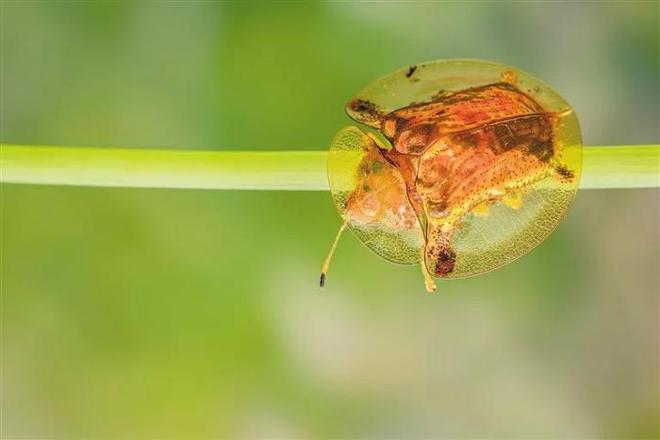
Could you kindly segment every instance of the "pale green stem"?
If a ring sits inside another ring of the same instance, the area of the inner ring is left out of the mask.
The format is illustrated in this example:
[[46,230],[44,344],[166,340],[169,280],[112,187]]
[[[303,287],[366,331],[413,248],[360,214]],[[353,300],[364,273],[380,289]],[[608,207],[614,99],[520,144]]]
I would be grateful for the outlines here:
[[[1,144],[0,149],[0,183],[126,187],[267,190],[327,190],[326,151],[280,151],[264,152],[232,151],[187,151],[173,150],[53,147]],[[631,146],[584,147],[583,171],[580,188],[656,188],[660,186],[660,144]]]

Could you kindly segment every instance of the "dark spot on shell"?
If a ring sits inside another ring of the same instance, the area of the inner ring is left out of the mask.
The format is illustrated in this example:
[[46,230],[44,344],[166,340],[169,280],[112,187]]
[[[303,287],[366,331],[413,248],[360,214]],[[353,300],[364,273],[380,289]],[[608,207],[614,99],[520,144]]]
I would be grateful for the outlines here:
[[382,118],[382,114],[376,105],[372,102],[367,100],[359,99],[355,99],[349,103],[349,108],[353,111],[359,113],[368,115],[371,119],[378,120]]
[[553,143],[551,139],[543,141],[539,140],[533,140],[530,144],[528,149],[530,153],[537,157],[541,161],[545,162],[549,161],[553,154]]
[[409,78],[414,74],[417,69],[417,66],[415,65],[411,66],[410,66],[405,76],[408,78]]
[[420,124],[422,125],[417,125],[408,130],[405,130],[399,133],[395,143],[398,150],[409,154],[418,155],[425,151],[434,136],[435,124]]
[[466,132],[458,134],[453,137],[454,142],[473,148],[478,146],[478,140],[479,142],[478,135],[474,132]]
[[562,179],[563,180],[570,182],[574,177],[574,172],[563,165],[557,165],[556,170],[559,175]]
[[495,126],[495,134],[498,139],[500,148],[505,151],[510,149],[520,144],[520,140],[516,128],[515,121],[511,121],[507,123],[502,123]]
[[445,276],[452,272],[454,268],[456,257],[455,252],[450,248],[442,248],[438,254],[436,260],[435,273],[439,276]]
[[360,99],[355,99],[357,100],[352,101],[350,105],[351,109],[358,112],[372,112],[376,110],[376,108],[375,104],[369,101]]

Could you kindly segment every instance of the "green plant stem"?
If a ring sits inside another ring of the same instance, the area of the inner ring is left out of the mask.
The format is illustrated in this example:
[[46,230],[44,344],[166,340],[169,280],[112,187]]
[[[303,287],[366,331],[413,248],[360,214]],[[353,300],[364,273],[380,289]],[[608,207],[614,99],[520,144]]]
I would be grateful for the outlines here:
[[[274,151],[270,152],[226,151],[193,151],[34,146],[1,144],[0,149],[0,183],[121,187],[219,189],[262,190],[327,190],[326,151]],[[660,186],[660,145],[584,147],[584,162],[580,187],[589,189],[602,188],[656,188]]]

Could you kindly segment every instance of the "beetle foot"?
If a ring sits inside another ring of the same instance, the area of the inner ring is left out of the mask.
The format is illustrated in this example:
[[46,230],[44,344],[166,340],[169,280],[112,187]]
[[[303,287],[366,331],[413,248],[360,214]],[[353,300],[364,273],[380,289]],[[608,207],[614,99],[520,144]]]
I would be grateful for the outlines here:
[[431,276],[425,270],[425,287],[428,293],[435,293],[435,292],[437,288],[435,283]]
[[424,277],[425,286],[428,293],[434,293],[436,290],[436,285],[426,266],[423,255],[420,263],[422,272]]

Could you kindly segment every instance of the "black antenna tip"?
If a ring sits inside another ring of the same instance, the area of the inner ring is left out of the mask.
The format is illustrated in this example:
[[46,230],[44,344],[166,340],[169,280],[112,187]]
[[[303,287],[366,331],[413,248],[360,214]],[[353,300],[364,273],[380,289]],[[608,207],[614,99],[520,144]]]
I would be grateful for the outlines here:
[[326,275],[323,271],[320,276],[320,287],[324,287],[325,285]]

